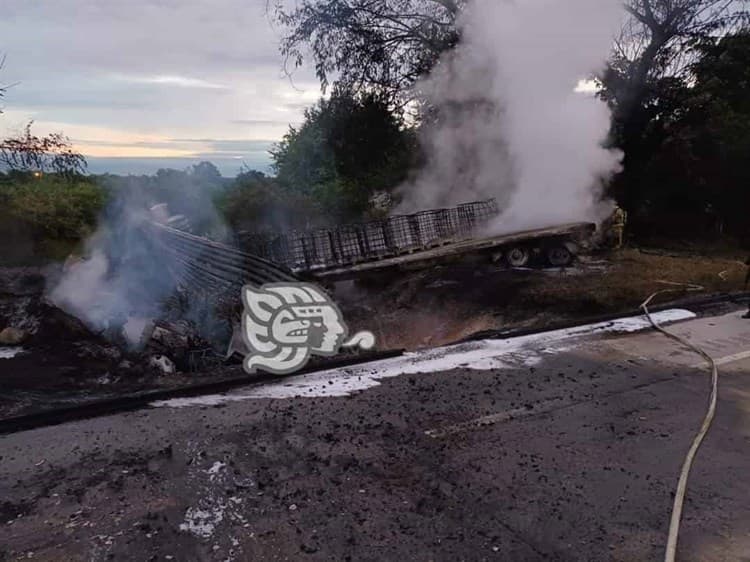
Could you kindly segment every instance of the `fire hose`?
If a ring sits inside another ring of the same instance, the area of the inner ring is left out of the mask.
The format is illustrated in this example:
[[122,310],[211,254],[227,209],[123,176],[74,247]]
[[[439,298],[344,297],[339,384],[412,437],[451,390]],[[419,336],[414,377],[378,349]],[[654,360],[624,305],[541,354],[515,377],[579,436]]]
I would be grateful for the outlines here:
[[685,288],[689,291],[695,291],[704,290],[703,286],[660,281],[659,283],[675,286],[675,288],[658,291],[651,295],[642,303],[641,307],[654,328],[666,336],[674,340],[704,358],[711,368],[711,390],[708,408],[699,431],[694,438],[683,462],[675,494],[670,522],[668,538],[665,554],[665,562],[675,562],[677,544],[685,495],[689,476],[695,457],[714,419],[716,410],[718,393],[718,370],[714,359],[701,348],[682,337],[665,329],[654,320],[648,309],[648,305],[659,295],[671,292],[679,291]]

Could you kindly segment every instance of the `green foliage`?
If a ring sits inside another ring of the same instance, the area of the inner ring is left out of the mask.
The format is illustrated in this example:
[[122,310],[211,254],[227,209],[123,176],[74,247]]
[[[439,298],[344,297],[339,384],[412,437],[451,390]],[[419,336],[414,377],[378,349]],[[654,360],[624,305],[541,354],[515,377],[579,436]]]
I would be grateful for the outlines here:
[[747,162],[750,151],[750,31],[724,38],[716,44],[708,43],[701,48],[702,57],[694,67],[695,85],[688,109],[677,130],[686,141],[687,167],[686,174],[690,175],[694,189],[705,191],[704,196],[731,232],[750,237],[750,221],[747,216],[750,205],[750,167]]
[[292,193],[282,188],[276,179],[256,171],[248,171],[239,175],[229,188],[218,195],[215,200],[216,207],[234,231],[282,231],[294,229],[303,229],[315,222],[319,212],[319,207],[310,196]]
[[81,177],[69,178],[54,174],[37,176],[33,174],[14,174],[0,176],[0,205],[2,209],[3,221],[10,221],[24,225],[36,239],[52,238],[56,239],[77,240],[89,234],[95,226],[97,217],[103,206],[106,199],[104,190],[92,179]]
[[310,197],[317,202],[325,216],[332,222],[355,220],[367,215],[370,208],[370,199],[375,192],[391,190],[405,179],[414,158],[416,142],[414,131],[406,127],[401,114],[391,108],[382,97],[372,94],[356,96],[348,92],[336,91],[329,100],[320,100],[317,105],[307,110],[303,124],[298,128],[291,127],[283,139],[271,152],[279,185],[289,193]]

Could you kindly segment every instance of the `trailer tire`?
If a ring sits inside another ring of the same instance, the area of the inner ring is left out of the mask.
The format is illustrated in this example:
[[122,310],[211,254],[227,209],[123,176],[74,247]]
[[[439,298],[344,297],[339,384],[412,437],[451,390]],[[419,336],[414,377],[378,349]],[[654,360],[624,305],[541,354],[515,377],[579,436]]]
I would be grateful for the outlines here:
[[573,254],[565,245],[550,247],[547,251],[547,260],[550,265],[554,267],[565,267],[570,265],[573,261]]
[[520,267],[525,267],[530,262],[530,253],[528,249],[520,246],[511,248],[505,254],[508,265],[515,268]]

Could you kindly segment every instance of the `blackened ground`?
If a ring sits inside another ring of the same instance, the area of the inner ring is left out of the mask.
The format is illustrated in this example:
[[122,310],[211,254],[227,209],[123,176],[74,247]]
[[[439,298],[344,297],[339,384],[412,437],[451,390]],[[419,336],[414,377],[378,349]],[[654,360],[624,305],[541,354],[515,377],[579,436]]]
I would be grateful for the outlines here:
[[[164,407],[0,437],[0,497],[4,498],[0,543],[6,559],[63,560],[576,560],[656,560],[662,558],[675,485],[682,460],[705,409],[708,391],[705,371],[669,363],[670,344],[643,333],[601,341],[594,337],[566,352],[549,355],[538,365],[485,371],[462,369],[384,379],[381,385],[349,396],[321,398],[251,399],[216,406]],[[750,485],[748,360],[723,367],[718,417],[698,457],[690,482],[680,541],[679,560],[742,560],[750,550]],[[738,312],[729,319],[691,321],[682,325],[701,324],[714,345],[745,345],[750,329],[737,336]],[[450,432],[451,426],[488,415],[497,416],[492,424]],[[643,357],[655,349],[660,357]]]
[[[539,328],[601,314],[635,310],[647,295],[664,287],[659,280],[702,284],[706,293],[740,290],[746,269],[738,256],[724,255],[667,254],[649,251],[626,250],[617,253],[584,258],[576,266],[562,270],[510,271],[485,263],[462,263],[338,285],[333,294],[342,309],[352,332],[365,329],[375,332],[380,349],[421,349],[460,341],[477,333],[515,328]],[[25,327],[24,311],[41,320],[40,330],[24,347],[27,352],[12,359],[0,359],[0,417],[22,414],[83,400],[112,397],[139,390],[164,389],[232,375],[224,367],[163,377],[148,367],[147,357],[127,355],[57,310],[46,306],[42,298],[45,281],[60,273],[53,268],[45,270],[30,268],[0,268],[0,330],[7,325]],[[679,298],[686,295],[678,292],[663,298]]]

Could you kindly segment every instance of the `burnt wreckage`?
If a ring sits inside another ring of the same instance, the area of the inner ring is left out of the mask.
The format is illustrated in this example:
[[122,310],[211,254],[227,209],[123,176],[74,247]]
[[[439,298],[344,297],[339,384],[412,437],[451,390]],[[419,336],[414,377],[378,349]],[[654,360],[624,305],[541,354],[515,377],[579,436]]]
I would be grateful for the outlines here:
[[456,252],[466,254],[488,254],[492,260],[513,267],[541,264],[559,267],[570,265],[582,245],[597,228],[591,223],[574,223],[495,236],[483,236],[490,222],[499,215],[497,201],[492,199],[445,209],[430,210],[408,215],[399,215],[369,222],[317,229],[279,233],[269,232],[239,232],[235,244],[230,245],[191,234],[186,220],[180,216],[149,223],[157,241],[179,266],[177,274],[187,288],[235,291],[248,282],[256,285],[300,279],[315,280],[349,277],[397,264],[416,264]]
[[479,256],[510,267],[524,267],[536,264],[568,266],[582,245],[586,243],[596,227],[588,223],[577,223],[495,236],[485,236],[490,224],[499,214],[497,202],[491,199],[445,209],[431,210],[408,215],[399,215],[358,224],[283,233],[238,233],[232,245],[192,234],[189,223],[181,216],[166,217],[163,207],[154,213],[155,220],[146,223],[152,239],[160,247],[179,289],[173,302],[185,299],[202,301],[228,325],[237,325],[241,310],[240,288],[247,283],[255,285],[303,280],[323,283],[432,264],[467,255]]

